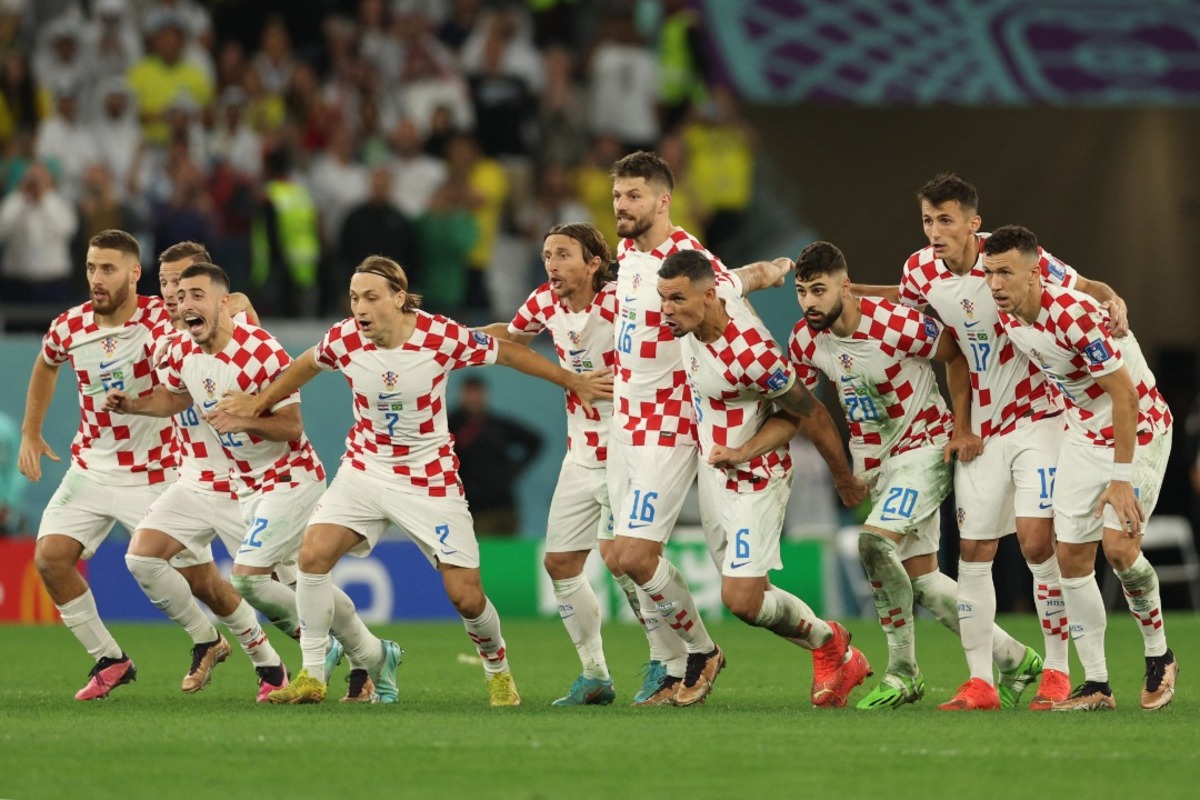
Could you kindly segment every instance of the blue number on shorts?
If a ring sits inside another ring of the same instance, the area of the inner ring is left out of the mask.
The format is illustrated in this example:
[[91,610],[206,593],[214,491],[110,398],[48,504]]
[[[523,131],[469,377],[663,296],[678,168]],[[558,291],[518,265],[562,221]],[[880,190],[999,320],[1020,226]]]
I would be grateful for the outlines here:
[[439,542],[444,546],[450,532],[450,528],[448,524],[441,524],[436,526],[434,530],[437,535]]
[[630,353],[632,349],[632,336],[633,332],[636,328],[636,322],[628,320],[622,320],[621,327],[618,335],[617,346],[618,350],[623,353]]
[[195,406],[192,406],[178,414],[178,423],[180,426],[187,427],[197,426],[199,423],[199,418]]
[[243,547],[248,547],[259,548],[263,546],[263,541],[259,538],[269,523],[268,518],[256,517],[252,519],[250,531],[243,541]]
[[632,522],[653,523],[655,516],[655,510],[650,501],[656,500],[658,496],[658,492],[647,492],[643,495],[642,490],[634,490],[634,497],[631,512],[629,519]]
[[987,370],[988,366],[988,359],[990,354],[991,346],[988,342],[971,342],[970,346],[972,351],[976,372],[982,372]]
[[1053,496],[1056,467],[1050,467],[1048,468],[1038,468],[1037,472],[1039,476],[1041,486],[1040,499],[1051,499]]
[[742,528],[737,531],[735,535],[735,550],[734,557],[740,559],[745,559],[750,557],[750,544],[746,538],[750,532],[748,528]]
[[388,436],[394,436],[395,428],[399,420],[400,415],[395,412],[386,412],[385,416],[388,426]]
[[883,506],[884,514],[907,519],[912,516],[918,496],[917,490],[909,488],[894,487],[889,490]]

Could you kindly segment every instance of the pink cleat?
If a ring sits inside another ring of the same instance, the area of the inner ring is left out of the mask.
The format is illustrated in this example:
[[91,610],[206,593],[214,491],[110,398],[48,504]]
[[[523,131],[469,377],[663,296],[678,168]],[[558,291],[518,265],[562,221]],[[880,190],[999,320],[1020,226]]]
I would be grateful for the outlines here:
[[115,687],[135,681],[137,674],[136,667],[128,656],[122,653],[121,659],[116,659],[105,657],[100,659],[90,672],[90,681],[74,695],[76,700],[83,701],[105,698]]
[[256,703],[268,703],[268,695],[272,692],[286,687],[290,681],[286,667],[282,662],[279,666],[257,667],[256,672],[259,677],[259,688],[256,698]]

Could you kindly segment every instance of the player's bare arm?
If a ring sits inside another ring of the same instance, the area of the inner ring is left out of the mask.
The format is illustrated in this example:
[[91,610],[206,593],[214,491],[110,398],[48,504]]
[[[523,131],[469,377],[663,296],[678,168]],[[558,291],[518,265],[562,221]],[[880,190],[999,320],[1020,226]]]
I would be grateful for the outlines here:
[[971,387],[969,366],[964,355],[951,335],[944,333],[939,339],[934,359],[946,365],[948,386],[954,418],[954,428],[952,436],[944,447],[944,461],[948,464],[955,456],[960,462],[967,463],[981,455],[984,445],[983,440],[971,431]]
[[280,442],[293,441],[300,438],[303,433],[303,425],[299,403],[294,403],[278,409],[264,416],[237,416],[217,408],[203,418],[220,434],[246,433],[268,441]]
[[59,366],[49,364],[39,353],[34,364],[28,388],[24,417],[22,425],[18,461],[19,472],[32,482],[40,481],[41,474],[40,458],[43,454],[57,463],[60,459],[49,446],[42,436],[42,427],[53,396],[58,374]]
[[1112,505],[1123,525],[1123,531],[1130,537],[1139,535],[1145,520],[1144,512],[1134,490],[1131,480],[1132,463],[1136,445],[1136,432],[1139,414],[1137,390],[1127,368],[1123,365],[1119,370],[1096,378],[1096,382],[1109,396],[1112,402],[1113,431],[1115,442],[1113,478],[1100,497],[1095,512],[1095,518],[1101,518],[1105,504]]
[[790,258],[782,257],[769,261],[760,261],[745,265],[732,271],[733,275],[737,275],[743,286],[743,294],[771,287],[783,286],[796,266]]
[[1129,332],[1127,307],[1125,301],[1107,284],[1100,281],[1087,279],[1081,276],[1077,280],[1075,288],[1097,300],[1109,315],[1110,320],[1109,331],[1112,336],[1119,338],[1125,336]]
[[894,303],[900,303],[900,287],[897,285],[875,285],[851,283],[850,288],[851,293],[856,297],[880,297]]
[[757,432],[739,447],[727,447],[716,444],[708,454],[707,463],[718,468],[733,468],[766,453],[788,444],[800,430],[800,420],[785,411],[777,411],[765,420]]
[[[237,392],[226,392],[214,410],[236,417],[252,418],[258,417],[318,375],[322,371],[316,362],[315,348],[309,348],[278,374],[270,384],[256,395]],[[290,437],[280,441],[291,441]]]
[[798,419],[801,432],[813,443],[829,468],[839,495],[844,505],[853,508],[868,497],[868,486],[851,472],[845,454],[840,434],[827,410],[801,382],[795,380],[790,389],[784,394],[774,398],[775,404]]
[[507,324],[502,322],[497,322],[478,328],[479,331],[499,340],[512,342],[523,345],[526,345],[535,338],[535,334],[525,333],[514,333],[510,331]]
[[159,417],[169,417],[184,411],[192,405],[194,401],[188,392],[173,392],[165,386],[159,385],[151,392],[141,396],[131,395],[122,389],[110,389],[105,397],[104,410],[112,413]]
[[513,342],[498,340],[499,349],[496,363],[550,382],[576,394],[590,414],[592,401],[612,399],[612,375],[608,368],[582,373],[575,373],[564,369],[527,347]]
[[239,314],[244,314],[247,322],[252,325],[256,326],[260,326],[260,319],[248,296],[241,292],[233,292],[228,295],[227,306],[227,313],[232,318]]

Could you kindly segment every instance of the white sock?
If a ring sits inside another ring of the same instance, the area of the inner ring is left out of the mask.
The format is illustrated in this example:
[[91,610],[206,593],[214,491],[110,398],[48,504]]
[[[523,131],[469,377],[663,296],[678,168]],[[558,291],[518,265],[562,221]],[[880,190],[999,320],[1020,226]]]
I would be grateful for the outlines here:
[[1056,556],[1052,556],[1041,564],[1027,563],[1034,580],[1034,600],[1035,610],[1041,623],[1045,656],[1043,668],[1069,674],[1068,654],[1070,629],[1061,587],[1059,567]]
[[1165,654],[1167,649],[1165,630],[1163,624],[1161,603],[1157,573],[1142,553],[1128,569],[1121,571],[1113,570],[1122,584],[1127,604],[1134,617],[1140,624],[1140,629],[1144,639],[1144,652],[1146,656],[1160,656]]
[[1108,678],[1104,642],[1107,618],[1101,593],[1093,572],[1083,577],[1074,578],[1062,577],[1060,583],[1070,622],[1071,637],[1084,670],[1086,681],[1107,682]]
[[996,597],[992,574],[992,562],[968,562],[960,560],[957,587],[957,608],[961,639],[970,675],[993,685],[992,635],[996,612]]
[[832,630],[826,622],[815,615],[811,608],[799,598],[771,585],[765,592],[762,604],[754,622],[754,626],[764,628],[789,641],[811,651],[824,643],[832,636]]
[[298,570],[294,562],[290,564],[277,564],[273,569],[274,575],[274,579],[283,585],[294,589],[296,583],[298,578]]
[[887,640],[889,654],[887,672],[895,675],[913,677],[919,673],[916,660],[914,631],[912,623],[915,583],[911,581],[897,555],[895,542],[873,532],[863,531],[860,535],[860,556],[869,579],[878,616]]
[[243,599],[232,613],[219,619],[237,640],[255,667],[265,667],[278,666],[283,662],[273,647],[259,623],[256,611]]
[[325,657],[330,629],[333,622],[335,610],[334,588],[329,573],[315,574],[301,571],[298,575],[296,602],[300,625],[300,643],[303,659],[303,667],[311,677],[325,683]]
[[123,652],[99,617],[93,594],[89,587],[83,595],[57,607],[64,623],[94,660],[98,662],[102,658],[121,659]]
[[231,576],[231,583],[243,597],[278,629],[291,638],[299,639],[299,626],[296,591],[289,586],[272,579],[270,575],[253,574]]
[[505,644],[502,634],[499,616],[490,599],[486,597],[486,605],[482,614],[474,619],[463,618],[465,628],[483,661],[485,672],[488,676],[509,671]]
[[172,620],[182,626],[196,644],[209,643],[219,638],[217,632],[191,593],[191,589],[185,578],[164,559],[126,554],[125,559],[127,567],[152,604]]
[[669,560],[660,555],[657,569],[648,582],[641,587],[656,604],[665,624],[682,640],[688,653],[709,653],[715,648],[715,644],[709,635],[696,607],[689,587],[683,577]]
[[668,674],[680,678],[685,675],[687,651],[683,642],[665,622],[656,603],[647,592],[638,587],[636,593],[639,601],[640,615],[649,645],[651,660],[660,662]]
[[351,669],[373,667],[381,662],[384,656],[383,641],[375,636],[367,627],[358,614],[351,598],[340,587],[330,584],[333,601],[333,616],[330,628],[342,644]]
[[592,587],[585,576],[581,574],[570,578],[552,581],[560,617],[569,634],[581,661],[584,677],[610,680],[602,645],[600,608]]
[[[926,608],[946,627],[961,636],[957,605],[958,589],[956,582],[938,569],[912,580],[915,601]],[[992,624],[992,660],[1001,671],[1013,671],[1025,656],[1025,647],[1000,627]]]

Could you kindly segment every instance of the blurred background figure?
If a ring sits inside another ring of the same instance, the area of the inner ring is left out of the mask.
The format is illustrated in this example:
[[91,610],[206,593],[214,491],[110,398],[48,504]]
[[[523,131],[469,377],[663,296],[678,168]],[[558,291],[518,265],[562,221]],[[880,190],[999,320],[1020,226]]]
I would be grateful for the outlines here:
[[[37,160],[29,163],[15,190],[10,192],[0,203],[0,245],[4,248],[0,260],[0,296],[7,298],[21,298],[28,302],[44,305],[64,306],[82,297],[81,285],[74,280],[70,251],[70,243],[78,225],[78,217],[73,207],[56,189],[54,179],[46,165]],[[45,328],[45,320],[41,320],[37,328]]]
[[460,463],[460,475],[475,523],[476,533],[480,535],[517,536],[523,533],[518,517],[514,489],[518,476],[538,455],[543,441],[540,434],[509,418],[495,414],[488,407],[487,384],[483,379],[469,375],[461,384],[457,407],[449,415],[448,422]]

